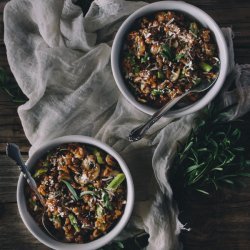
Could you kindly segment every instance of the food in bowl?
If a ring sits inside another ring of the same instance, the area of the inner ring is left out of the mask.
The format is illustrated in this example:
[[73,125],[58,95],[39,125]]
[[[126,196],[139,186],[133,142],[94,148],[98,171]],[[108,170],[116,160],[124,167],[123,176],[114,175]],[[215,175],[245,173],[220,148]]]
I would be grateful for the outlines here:
[[[182,13],[174,11],[160,11],[140,18],[136,20],[132,28],[126,36],[123,50],[121,56],[121,63],[123,76],[128,87],[138,101],[156,108],[161,107],[177,96],[178,96],[189,90],[194,86],[203,82],[209,83],[213,81],[218,77],[220,65],[220,61],[218,57],[218,49],[212,33],[210,29],[204,27],[196,21],[190,19]],[[188,96],[190,101],[196,101],[198,96],[193,94]]]
[[[126,179],[124,174],[115,158],[109,154],[95,146],[81,143],[66,143],[58,146],[48,152],[36,163],[33,169],[33,176],[36,181],[39,192],[45,200],[47,214],[56,237],[61,241],[77,243],[86,243],[94,240],[109,232],[117,223],[122,216],[127,202],[127,188]],[[37,223],[41,226],[41,218],[44,210],[34,192],[26,184],[25,193],[28,210]]]

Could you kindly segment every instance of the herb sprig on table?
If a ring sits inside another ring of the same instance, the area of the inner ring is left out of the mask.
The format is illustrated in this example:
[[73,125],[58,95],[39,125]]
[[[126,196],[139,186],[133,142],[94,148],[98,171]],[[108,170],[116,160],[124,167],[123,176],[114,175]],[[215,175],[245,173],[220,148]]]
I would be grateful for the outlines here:
[[14,77],[9,76],[4,69],[0,68],[0,91],[8,95],[13,102],[22,104],[23,103],[27,101],[27,98],[22,92],[15,80]]
[[196,191],[207,195],[214,191],[216,191],[223,185],[235,186],[236,185],[244,185],[244,184],[239,177],[250,177],[250,160],[246,160],[246,155],[245,148],[241,146],[241,130],[235,126],[235,122],[226,122],[227,110],[219,112],[216,109],[215,105],[211,105],[197,121],[196,126],[191,132],[185,144],[180,146],[174,161],[175,174],[174,174],[176,182],[183,183],[185,190]]
[[143,230],[137,230],[139,231],[135,233],[135,235],[123,241],[114,241],[110,244],[103,247],[97,250],[115,250],[130,249],[137,250],[144,249],[148,244],[148,239],[149,235]]

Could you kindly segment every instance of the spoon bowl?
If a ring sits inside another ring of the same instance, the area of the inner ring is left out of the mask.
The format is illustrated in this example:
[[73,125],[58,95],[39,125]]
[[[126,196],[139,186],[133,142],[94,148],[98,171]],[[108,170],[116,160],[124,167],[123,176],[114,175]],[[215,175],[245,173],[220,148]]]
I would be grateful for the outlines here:
[[205,91],[209,89],[213,86],[217,79],[216,77],[212,82],[208,83],[209,82],[203,82],[195,86],[181,95],[177,97],[176,97],[166,104],[160,109],[154,113],[150,119],[145,123],[144,124],[137,127],[130,132],[129,137],[129,141],[134,142],[140,140],[145,134],[149,128],[163,116],[176,104],[182,99],[186,96],[191,93],[200,93]]

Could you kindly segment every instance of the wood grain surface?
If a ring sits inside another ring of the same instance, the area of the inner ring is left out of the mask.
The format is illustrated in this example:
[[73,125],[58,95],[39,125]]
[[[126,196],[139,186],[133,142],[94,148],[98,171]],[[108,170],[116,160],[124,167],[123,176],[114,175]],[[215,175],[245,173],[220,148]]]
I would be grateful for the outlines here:
[[[250,249],[250,181],[246,180],[248,186],[244,189],[230,190],[225,189],[210,199],[206,199],[199,197],[177,197],[180,209],[180,217],[183,223],[187,222],[187,226],[193,229],[189,232],[183,232],[180,238],[183,243],[184,249],[193,250],[246,250]],[[18,144],[26,158],[30,145],[24,134],[17,112],[17,105],[12,103],[6,95],[0,93],[0,249],[48,249],[34,238],[25,227],[18,213],[16,201],[16,185],[19,173],[17,168],[5,155],[5,148],[6,142],[14,142]],[[216,20],[221,27],[232,27],[234,34],[234,43],[235,59],[237,63],[242,64],[250,63],[250,1],[246,0],[189,0],[188,2],[197,6],[204,10]],[[7,60],[3,37],[4,30],[3,21],[3,14],[4,6],[9,1],[0,1],[0,66],[10,72]],[[246,129],[249,129],[249,123],[246,123]]]

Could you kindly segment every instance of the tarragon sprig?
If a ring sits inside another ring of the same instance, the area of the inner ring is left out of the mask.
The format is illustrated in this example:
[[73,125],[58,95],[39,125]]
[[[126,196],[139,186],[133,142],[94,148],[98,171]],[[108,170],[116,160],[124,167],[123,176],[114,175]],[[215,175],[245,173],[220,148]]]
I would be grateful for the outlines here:
[[245,148],[241,146],[241,130],[235,126],[235,122],[226,122],[227,112],[226,110],[219,112],[216,110],[215,105],[211,105],[197,121],[196,127],[193,129],[184,145],[180,145],[179,150],[174,161],[175,175],[175,182],[183,183],[184,187],[189,190],[193,190],[208,195],[212,190],[217,191],[224,183],[231,186],[238,185],[244,185],[244,184],[239,177],[250,177],[250,160],[246,158]]
[[9,96],[13,102],[18,103],[23,103],[27,101],[27,97],[23,94],[20,88],[16,82],[14,78],[9,76],[4,69],[0,68],[0,91]]

